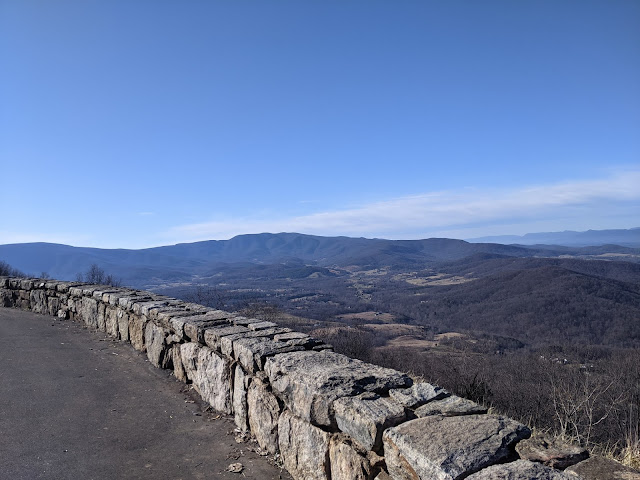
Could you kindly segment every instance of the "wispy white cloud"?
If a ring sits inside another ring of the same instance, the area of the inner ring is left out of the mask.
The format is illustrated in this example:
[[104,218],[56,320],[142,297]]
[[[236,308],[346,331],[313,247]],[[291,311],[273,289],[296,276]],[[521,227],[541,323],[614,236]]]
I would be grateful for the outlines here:
[[[551,224],[558,219],[574,219],[579,215],[587,224],[585,228],[599,228],[599,222],[606,222],[604,216],[613,214],[618,205],[626,211],[625,215],[633,215],[630,203],[635,209],[640,198],[640,170],[632,170],[613,174],[603,179],[569,181],[546,185],[532,185],[524,188],[483,190],[473,188],[425,193],[397,198],[339,210],[319,212],[286,218],[259,218],[251,217],[216,220],[177,226],[167,231],[167,237],[181,241],[228,238],[242,233],[276,232],[288,231],[322,235],[339,235],[396,238],[420,238],[447,231],[470,232],[469,236],[495,231],[495,224],[519,225],[539,223],[543,217]],[[635,221],[640,224],[640,214],[635,213]],[[513,229],[503,233],[517,233]],[[609,210],[602,209],[605,204]]]

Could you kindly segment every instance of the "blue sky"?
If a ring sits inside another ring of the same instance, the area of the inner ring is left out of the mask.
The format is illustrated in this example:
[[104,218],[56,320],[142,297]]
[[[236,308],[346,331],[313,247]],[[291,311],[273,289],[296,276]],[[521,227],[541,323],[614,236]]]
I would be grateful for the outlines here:
[[141,1],[60,1],[0,0],[0,203],[0,243],[46,241],[85,246],[134,248],[208,239],[224,239],[243,233],[294,231],[313,234],[394,238],[471,237],[544,231],[640,227],[640,2],[630,0],[414,1]]

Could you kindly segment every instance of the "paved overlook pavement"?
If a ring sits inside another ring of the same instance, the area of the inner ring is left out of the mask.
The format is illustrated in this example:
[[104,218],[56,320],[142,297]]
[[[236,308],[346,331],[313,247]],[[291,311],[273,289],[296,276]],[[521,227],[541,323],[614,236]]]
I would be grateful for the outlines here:
[[[12,309],[0,308],[0,479],[22,480],[49,479],[253,479],[258,480],[291,479],[287,472],[269,464],[267,459],[252,451],[258,447],[254,442],[236,443],[233,420],[205,411],[206,406],[196,393],[164,371],[154,367],[128,344],[113,341],[102,333],[90,331],[71,321]],[[228,465],[241,462],[245,468],[241,474],[224,471]]]

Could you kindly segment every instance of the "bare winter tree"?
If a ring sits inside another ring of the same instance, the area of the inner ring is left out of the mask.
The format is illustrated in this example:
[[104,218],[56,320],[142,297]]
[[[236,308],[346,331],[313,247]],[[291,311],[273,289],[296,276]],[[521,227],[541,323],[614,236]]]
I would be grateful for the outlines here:
[[85,273],[77,273],[76,280],[80,282],[103,285],[107,285],[117,287],[121,286],[121,281],[117,279],[110,274],[106,274],[105,271],[96,264],[92,264],[89,268]]
[[25,274],[18,270],[12,267],[7,263],[3,261],[0,261],[0,275],[2,276],[21,277],[25,277]]
[[195,285],[180,297],[189,302],[190,302],[221,310],[225,310],[225,301],[224,296],[220,290],[214,286],[206,285]]

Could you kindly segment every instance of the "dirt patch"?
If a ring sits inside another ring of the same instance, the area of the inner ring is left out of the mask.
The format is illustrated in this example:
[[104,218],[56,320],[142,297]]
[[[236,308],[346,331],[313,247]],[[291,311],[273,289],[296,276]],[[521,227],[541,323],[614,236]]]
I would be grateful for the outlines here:
[[393,322],[397,319],[395,316],[389,313],[378,312],[372,311],[367,311],[369,312],[364,312],[340,315],[336,318],[340,319],[350,321],[348,320],[367,321],[374,321],[388,323]]

